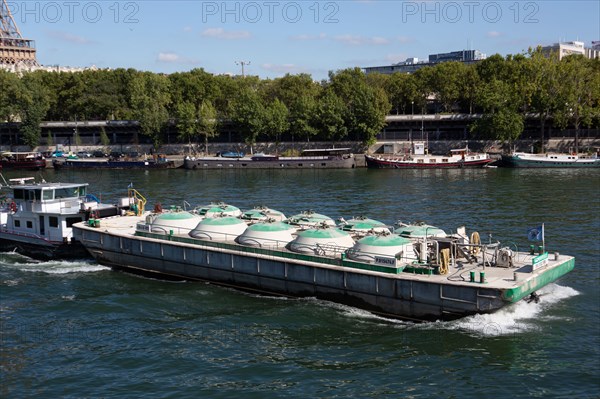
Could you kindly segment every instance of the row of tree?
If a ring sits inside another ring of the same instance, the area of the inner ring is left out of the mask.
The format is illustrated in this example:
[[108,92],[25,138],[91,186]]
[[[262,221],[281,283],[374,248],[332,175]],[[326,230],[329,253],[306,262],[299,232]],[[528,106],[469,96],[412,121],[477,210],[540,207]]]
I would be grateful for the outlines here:
[[62,73],[38,71],[18,75],[0,70],[0,121],[20,121],[20,132],[26,144],[35,147],[40,139],[40,122],[44,120],[139,120],[142,131],[158,146],[166,123],[175,123],[181,140],[188,143],[201,137],[206,141],[218,134],[225,125],[239,132],[248,144],[253,144],[260,137],[277,142],[284,133],[309,140],[315,135],[324,140],[356,140],[370,145],[385,125],[385,116],[390,113],[401,114],[425,113],[433,102],[441,112],[479,113],[484,115],[471,125],[471,130],[480,137],[508,141],[518,138],[523,130],[525,115],[538,116],[542,134],[549,120],[558,127],[600,126],[600,59],[591,60],[580,56],[568,56],[559,61],[556,56],[546,57],[538,49],[527,54],[503,57],[497,54],[472,66],[457,62],[447,62],[420,69],[412,74],[365,74],[358,68],[330,72],[328,80],[316,82],[307,74],[289,75],[275,80],[210,74],[201,69],[167,75],[128,69],[104,70],[88,70],[77,73]]

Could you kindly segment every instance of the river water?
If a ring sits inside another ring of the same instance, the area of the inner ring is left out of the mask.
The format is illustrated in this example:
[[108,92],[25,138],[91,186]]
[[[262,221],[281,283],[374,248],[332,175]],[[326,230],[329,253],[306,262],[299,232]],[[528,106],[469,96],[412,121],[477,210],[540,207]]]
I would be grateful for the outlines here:
[[[501,169],[420,171],[355,169],[349,170],[278,171],[274,170],[238,171],[137,170],[45,171],[43,175],[47,181],[90,182],[90,192],[112,203],[132,184],[153,204],[194,206],[220,200],[244,209],[263,204],[289,215],[309,209],[337,218],[363,215],[389,223],[424,221],[450,231],[464,224],[468,231],[479,231],[484,241],[489,238],[527,248],[527,229],[545,223],[547,249],[576,256],[576,270],[543,290],[540,303],[518,303],[492,315],[467,317],[458,321],[416,324],[384,319],[356,309],[313,299],[286,299],[257,296],[198,282],[165,282],[113,271],[90,261],[56,261],[39,263],[11,252],[0,254],[0,392],[2,398],[50,397],[257,398],[300,397],[352,398],[373,397],[533,397],[596,398],[600,396],[600,170],[521,170]],[[11,172],[4,177],[22,177],[25,173]]]

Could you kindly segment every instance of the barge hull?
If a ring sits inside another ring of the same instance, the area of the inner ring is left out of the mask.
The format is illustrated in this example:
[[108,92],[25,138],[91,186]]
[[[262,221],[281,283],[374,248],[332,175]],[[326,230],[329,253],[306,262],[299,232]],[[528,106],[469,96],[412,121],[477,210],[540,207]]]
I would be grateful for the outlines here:
[[511,302],[503,297],[503,289],[491,288],[478,284],[467,286],[454,286],[438,282],[404,278],[400,275],[387,275],[383,273],[359,271],[348,268],[280,258],[275,256],[247,254],[242,251],[218,250],[191,244],[175,243],[144,237],[112,234],[75,225],[75,234],[99,263],[111,267],[135,272],[152,273],[171,278],[206,281],[218,284],[266,294],[294,297],[311,297],[349,305],[388,317],[413,320],[450,320],[478,313],[491,313]]

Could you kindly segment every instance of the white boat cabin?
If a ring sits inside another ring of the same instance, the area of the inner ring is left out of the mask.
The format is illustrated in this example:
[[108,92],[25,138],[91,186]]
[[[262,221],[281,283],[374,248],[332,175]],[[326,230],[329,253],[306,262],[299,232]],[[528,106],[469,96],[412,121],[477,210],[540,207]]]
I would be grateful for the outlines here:
[[6,224],[2,226],[1,233],[58,242],[69,242],[72,237],[72,225],[83,220],[98,207],[98,201],[94,198],[88,201],[87,192],[87,183],[78,184],[74,183],[25,183],[32,178],[12,179],[10,183],[18,183],[10,186],[13,192],[7,207]]

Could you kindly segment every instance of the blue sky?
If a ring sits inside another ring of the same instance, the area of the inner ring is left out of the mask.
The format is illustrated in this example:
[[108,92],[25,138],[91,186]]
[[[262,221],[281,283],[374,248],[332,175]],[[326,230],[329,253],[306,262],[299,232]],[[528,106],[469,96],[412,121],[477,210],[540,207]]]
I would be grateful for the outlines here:
[[70,0],[48,1],[7,1],[23,37],[35,40],[39,62],[45,65],[119,67],[170,73],[198,68],[217,74],[226,73],[241,74],[241,67],[236,61],[251,62],[245,68],[245,73],[267,78],[282,76],[286,73],[310,73],[316,80],[326,78],[328,71],[357,66],[387,65],[412,57],[426,59],[429,54],[472,48],[490,55],[520,53],[530,46],[550,44],[562,40],[581,40],[589,47],[591,40],[600,40],[600,1],[515,1],[406,1],[384,0],[308,1],[177,1],[88,1]]

